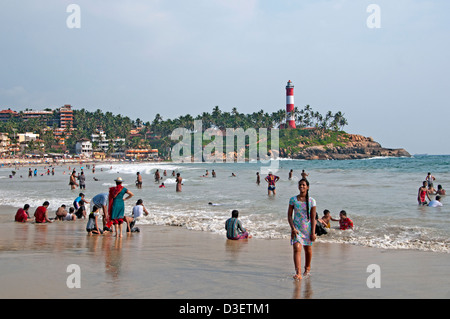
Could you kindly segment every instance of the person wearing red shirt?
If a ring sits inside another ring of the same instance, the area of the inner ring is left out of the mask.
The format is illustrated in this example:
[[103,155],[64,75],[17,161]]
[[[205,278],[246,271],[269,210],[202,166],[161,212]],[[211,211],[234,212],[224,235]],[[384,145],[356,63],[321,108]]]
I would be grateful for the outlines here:
[[47,209],[49,205],[49,201],[45,201],[42,206],[39,206],[36,210],[34,214],[36,224],[37,223],[44,223],[49,222],[47,223],[52,223],[52,221],[48,218],[48,214]]
[[17,222],[27,222],[30,217],[28,213],[28,210],[30,206],[29,204],[25,204],[23,208],[19,208],[17,212],[16,211],[15,220]]
[[349,218],[348,218],[345,210],[342,210],[340,213],[340,218],[339,222],[340,228],[341,230],[352,229],[353,229],[353,221]]

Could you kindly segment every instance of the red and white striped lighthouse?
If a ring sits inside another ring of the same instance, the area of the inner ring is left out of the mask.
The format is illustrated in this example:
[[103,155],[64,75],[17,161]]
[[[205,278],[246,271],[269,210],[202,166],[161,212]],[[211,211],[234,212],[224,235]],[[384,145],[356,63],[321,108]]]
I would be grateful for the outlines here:
[[294,86],[290,80],[289,80],[286,87],[286,116],[287,120],[286,123],[288,128],[296,128],[295,119],[293,112],[294,110]]

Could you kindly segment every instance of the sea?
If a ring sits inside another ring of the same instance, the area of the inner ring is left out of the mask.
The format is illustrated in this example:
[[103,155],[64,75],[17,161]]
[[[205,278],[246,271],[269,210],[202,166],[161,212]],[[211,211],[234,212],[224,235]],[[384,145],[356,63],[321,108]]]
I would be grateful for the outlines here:
[[[434,188],[440,184],[445,189],[450,188],[450,155],[417,155],[403,158],[378,157],[369,159],[349,160],[302,160],[280,159],[267,162],[219,163],[132,162],[126,161],[95,164],[95,173],[92,164],[74,163],[64,163],[30,166],[2,165],[0,169],[0,205],[13,207],[12,211],[0,217],[1,223],[12,223],[16,209],[28,203],[31,213],[46,200],[50,202],[49,217],[54,217],[56,209],[63,204],[70,206],[81,191],[88,201],[97,194],[108,191],[118,176],[124,180],[123,185],[135,195],[126,204],[126,214],[130,216],[132,208],[138,199],[142,199],[150,214],[136,224],[144,232],[147,225],[185,228],[194,232],[208,232],[224,237],[225,233],[224,225],[232,210],[237,209],[243,225],[256,240],[286,239],[289,244],[290,230],[287,219],[289,199],[299,193],[298,184],[302,170],[307,173],[310,184],[309,195],[316,200],[319,218],[327,208],[337,220],[341,210],[345,210],[356,226],[351,230],[340,231],[338,222],[332,222],[328,234],[316,238],[318,242],[338,243],[394,250],[395,249],[429,251],[443,253],[450,253],[450,200],[445,196],[441,197],[442,207],[419,206],[417,200],[418,190],[429,171],[435,178]],[[74,168],[78,174],[82,169],[86,177],[86,189],[71,190],[69,184],[70,173]],[[267,184],[263,179],[269,171],[281,178],[276,185],[276,196],[268,195]],[[179,173],[183,180],[182,192],[176,192],[172,172]],[[143,186],[139,190],[135,184],[137,171],[143,176]],[[37,176],[28,177],[28,167],[37,168]],[[161,180],[157,182],[154,177],[156,170],[160,172]],[[261,173],[261,184],[256,183],[256,172]],[[84,230],[84,221],[75,221]],[[293,170],[293,179],[288,178],[289,170]],[[54,167],[54,175],[46,173]],[[217,173],[215,179],[211,175],[213,170]],[[163,182],[166,187],[159,187]]]

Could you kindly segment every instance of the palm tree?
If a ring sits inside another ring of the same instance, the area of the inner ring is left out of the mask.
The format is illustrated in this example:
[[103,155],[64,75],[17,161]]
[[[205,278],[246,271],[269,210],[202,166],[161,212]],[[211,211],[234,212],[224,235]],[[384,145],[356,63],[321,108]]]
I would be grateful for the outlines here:
[[343,130],[344,126],[348,125],[347,119],[343,116],[343,114],[339,117],[339,121],[338,124],[340,128],[340,130]]

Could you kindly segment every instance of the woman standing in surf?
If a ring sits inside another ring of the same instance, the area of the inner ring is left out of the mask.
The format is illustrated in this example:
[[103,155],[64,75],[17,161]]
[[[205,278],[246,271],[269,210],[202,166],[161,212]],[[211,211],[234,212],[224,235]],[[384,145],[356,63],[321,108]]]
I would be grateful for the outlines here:
[[302,275],[300,274],[301,262],[301,251],[303,246],[305,253],[305,269],[303,276],[309,275],[311,266],[312,252],[312,244],[316,237],[315,233],[316,221],[316,201],[311,197],[309,197],[309,183],[307,179],[303,178],[298,182],[299,195],[291,197],[289,202],[288,215],[288,221],[291,228],[291,244],[293,247],[293,255],[295,271],[294,279],[298,280],[302,279]]
[[[122,180],[119,176],[115,181],[117,186],[109,188],[109,205],[108,210],[109,220],[108,227],[111,227],[111,224],[114,225],[115,232],[117,237],[122,237],[122,225],[124,221],[124,214],[125,206],[124,201],[129,199],[135,195],[126,188],[122,186]],[[128,196],[124,198],[125,194],[128,194]]]

